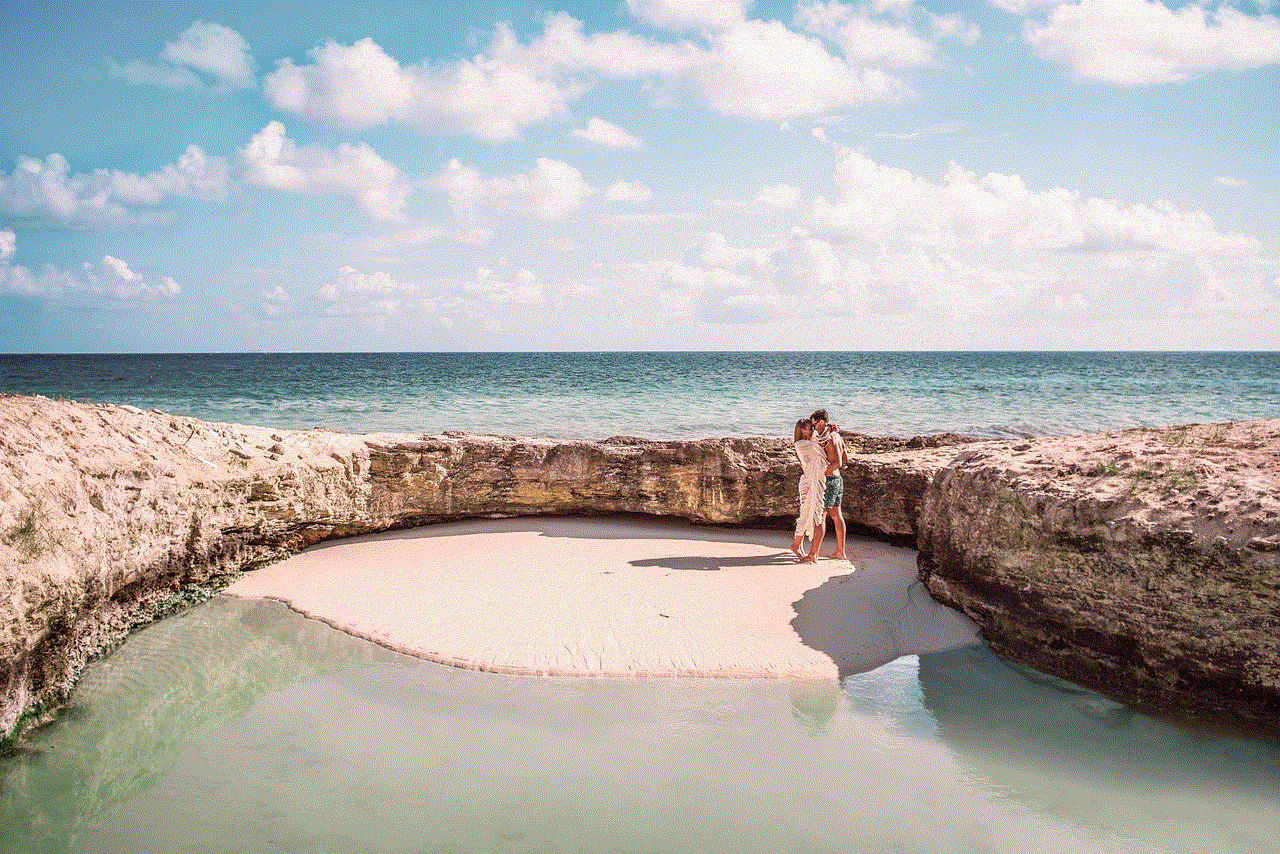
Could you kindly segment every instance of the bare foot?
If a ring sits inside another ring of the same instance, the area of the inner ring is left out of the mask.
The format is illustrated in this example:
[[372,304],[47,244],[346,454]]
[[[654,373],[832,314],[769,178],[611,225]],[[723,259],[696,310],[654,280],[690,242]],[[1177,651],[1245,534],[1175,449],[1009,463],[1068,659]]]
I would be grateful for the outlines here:
[[833,552],[831,555],[823,555],[831,559],[842,560],[848,560],[846,555],[842,552]]
[[803,562],[804,554],[798,547],[791,547],[790,551],[795,555],[797,562]]
[[798,562],[803,563],[816,563],[816,556],[812,554],[807,554],[800,558]]

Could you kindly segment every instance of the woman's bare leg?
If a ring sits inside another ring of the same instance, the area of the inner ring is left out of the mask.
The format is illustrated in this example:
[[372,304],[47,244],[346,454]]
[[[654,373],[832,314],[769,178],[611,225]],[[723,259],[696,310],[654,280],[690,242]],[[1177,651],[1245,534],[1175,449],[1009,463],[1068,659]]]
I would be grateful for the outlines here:
[[805,554],[801,549],[805,536],[803,532],[797,535],[796,535],[790,547],[790,551],[795,555],[797,562],[802,562]]
[[820,524],[815,526],[810,549],[804,562],[816,562],[817,556],[819,555],[822,543],[825,536],[826,524],[826,519],[824,515]]

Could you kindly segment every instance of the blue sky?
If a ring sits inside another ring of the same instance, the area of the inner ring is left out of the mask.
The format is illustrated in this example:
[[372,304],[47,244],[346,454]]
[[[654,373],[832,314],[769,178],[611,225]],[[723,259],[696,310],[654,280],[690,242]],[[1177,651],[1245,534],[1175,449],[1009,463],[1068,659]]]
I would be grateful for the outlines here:
[[1275,2],[1164,5],[1143,0],[1067,3],[1007,0],[967,4],[633,0],[417,4],[7,3],[0,10],[0,352],[383,350],[916,349],[1280,349],[1280,10]]

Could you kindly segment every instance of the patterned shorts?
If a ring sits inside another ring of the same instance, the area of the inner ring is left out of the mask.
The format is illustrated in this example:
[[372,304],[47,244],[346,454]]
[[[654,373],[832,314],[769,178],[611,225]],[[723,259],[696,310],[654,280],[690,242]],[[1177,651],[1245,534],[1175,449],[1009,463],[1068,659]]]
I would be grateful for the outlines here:
[[824,508],[829,508],[838,507],[842,504],[843,490],[843,478],[839,475],[832,475],[825,478]]

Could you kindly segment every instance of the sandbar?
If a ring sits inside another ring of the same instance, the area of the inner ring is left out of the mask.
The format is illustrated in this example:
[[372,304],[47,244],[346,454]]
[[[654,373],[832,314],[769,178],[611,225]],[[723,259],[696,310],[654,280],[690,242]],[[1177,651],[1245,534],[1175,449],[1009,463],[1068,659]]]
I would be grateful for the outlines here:
[[224,592],[235,597],[279,599],[300,612],[352,634],[417,657],[462,668],[522,675],[638,677],[667,676],[813,679],[868,671],[902,655],[939,651],[978,643],[977,627],[967,617],[932,600],[916,578],[916,551],[863,538],[849,538],[846,560],[822,559],[815,564],[793,563],[787,531],[697,526],[679,521],[634,517],[526,517],[453,522],[328,542],[245,574]]

